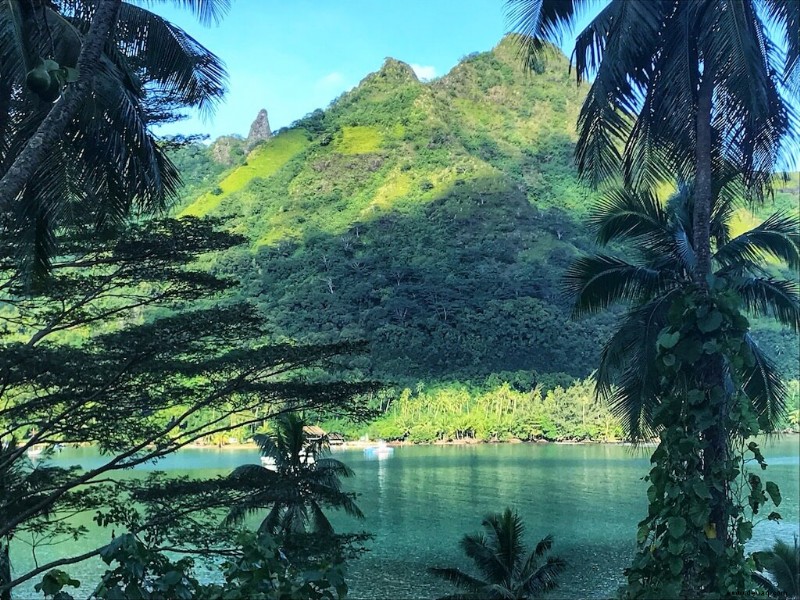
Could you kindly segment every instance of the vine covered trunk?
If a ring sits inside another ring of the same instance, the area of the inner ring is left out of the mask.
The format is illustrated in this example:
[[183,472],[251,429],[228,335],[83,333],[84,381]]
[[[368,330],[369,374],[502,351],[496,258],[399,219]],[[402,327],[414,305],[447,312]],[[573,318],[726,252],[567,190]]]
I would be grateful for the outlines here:
[[[711,208],[713,197],[712,172],[712,114],[714,81],[712,65],[705,64],[698,92],[695,126],[696,136],[695,164],[696,168],[693,219],[693,243],[696,259],[694,278],[701,290],[707,290],[711,271]],[[729,433],[722,424],[723,417],[728,408],[727,399],[720,403],[720,412],[712,425],[701,434],[708,444],[703,457],[703,474],[706,480],[711,480],[713,470],[727,461],[730,455],[730,444]],[[711,521],[718,537],[724,544],[728,545],[728,507],[730,503],[730,489],[726,486],[723,490],[711,489],[712,501]],[[723,370],[722,357],[718,354],[710,354],[698,366],[706,390],[716,387],[723,388]]]

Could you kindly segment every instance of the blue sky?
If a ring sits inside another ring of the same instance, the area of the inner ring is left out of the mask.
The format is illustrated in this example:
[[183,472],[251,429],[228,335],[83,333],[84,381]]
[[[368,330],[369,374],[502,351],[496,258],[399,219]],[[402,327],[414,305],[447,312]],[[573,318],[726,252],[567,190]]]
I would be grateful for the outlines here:
[[443,75],[468,53],[488,50],[497,44],[507,29],[502,0],[233,0],[231,11],[219,25],[201,26],[188,12],[167,6],[158,8],[157,12],[183,28],[225,61],[230,76],[228,97],[211,118],[203,121],[197,117],[160,129],[160,133],[208,133],[212,138],[229,133],[245,134],[260,108],[267,108],[273,130],[284,126],[317,108],[324,108],[337,96],[354,86],[369,73],[378,70],[386,57],[392,57],[413,65],[419,75],[427,78]]
[[[229,91],[226,99],[211,117],[204,120],[195,114],[189,119],[158,129],[160,134],[208,134],[211,139],[231,133],[246,135],[253,120],[261,108],[267,108],[273,130],[286,126],[317,108],[325,108],[334,99],[380,67],[387,56],[410,63],[419,76],[427,79],[444,75],[464,56],[473,52],[491,50],[509,29],[504,10],[505,0],[232,0],[231,10],[219,25],[203,26],[188,12],[173,6],[181,3],[149,4],[150,8],[181,27],[225,61],[229,75]],[[561,48],[571,54],[574,38],[567,34]],[[592,15],[587,12],[576,29],[580,30]]]

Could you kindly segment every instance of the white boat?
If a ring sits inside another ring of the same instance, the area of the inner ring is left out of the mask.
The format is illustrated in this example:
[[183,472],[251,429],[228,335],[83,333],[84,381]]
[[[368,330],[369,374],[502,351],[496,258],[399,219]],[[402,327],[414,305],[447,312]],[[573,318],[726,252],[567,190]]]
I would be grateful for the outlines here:
[[388,445],[381,440],[377,445],[364,448],[365,458],[372,459],[382,460],[393,456],[394,448]]
[[30,446],[26,451],[27,457],[34,458],[40,456],[44,450],[44,446]]
[[[275,459],[272,457],[265,456],[261,456],[260,460],[262,467],[273,471],[277,471],[278,469]],[[301,451],[299,455],[301,462],[307,465],[315,464],[315,459],[314,454],[307,454],[306,451]]]

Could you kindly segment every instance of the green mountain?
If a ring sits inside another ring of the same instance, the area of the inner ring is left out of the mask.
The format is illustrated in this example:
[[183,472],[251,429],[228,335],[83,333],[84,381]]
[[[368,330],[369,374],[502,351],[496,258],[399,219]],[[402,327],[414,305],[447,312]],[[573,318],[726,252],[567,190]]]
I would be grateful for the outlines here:
[[[190,186],[180,214],[218,217],[251,240],[251,245],[213,258],[213,270],[238,277],[243,295],[261,304],[277,337],[313,342],[367,338],[371,352],[357,365],[365,374],[395,381],[480,380],[492,374],[529,371],[584,377],[593,369],[616,314],[610,313],[577,321],[570,320],[568,303],[559,290],[564,269],[577,254],[593,250],[593,237],[584,222],[594,196],[578,181],[572,160],[576,120],[585,90],[574,85],[565,57],[555,54],[538,73],[523,72],[515,45],[507,38],[490,52],[468,56],[446,76],[428,83],[420,82],[408,65],[392,59],[324,111],[318,110],[256,147],[240,164],[223,172],[210,158],[214,148],[182,150],[177,162],[190,168]],[[792,335],[774,328],[765,331],[762,340],[791,361]]]

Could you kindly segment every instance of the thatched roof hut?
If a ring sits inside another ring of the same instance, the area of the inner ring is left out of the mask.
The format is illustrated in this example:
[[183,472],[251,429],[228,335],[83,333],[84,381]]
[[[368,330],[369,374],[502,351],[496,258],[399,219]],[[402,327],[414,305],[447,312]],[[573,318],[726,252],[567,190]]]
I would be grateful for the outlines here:
[[303,427],[303,431],[306,437],[310,441],[316,441],[326,436],[326,432],[321,428],[317,426],[312,425],[308,425]]

